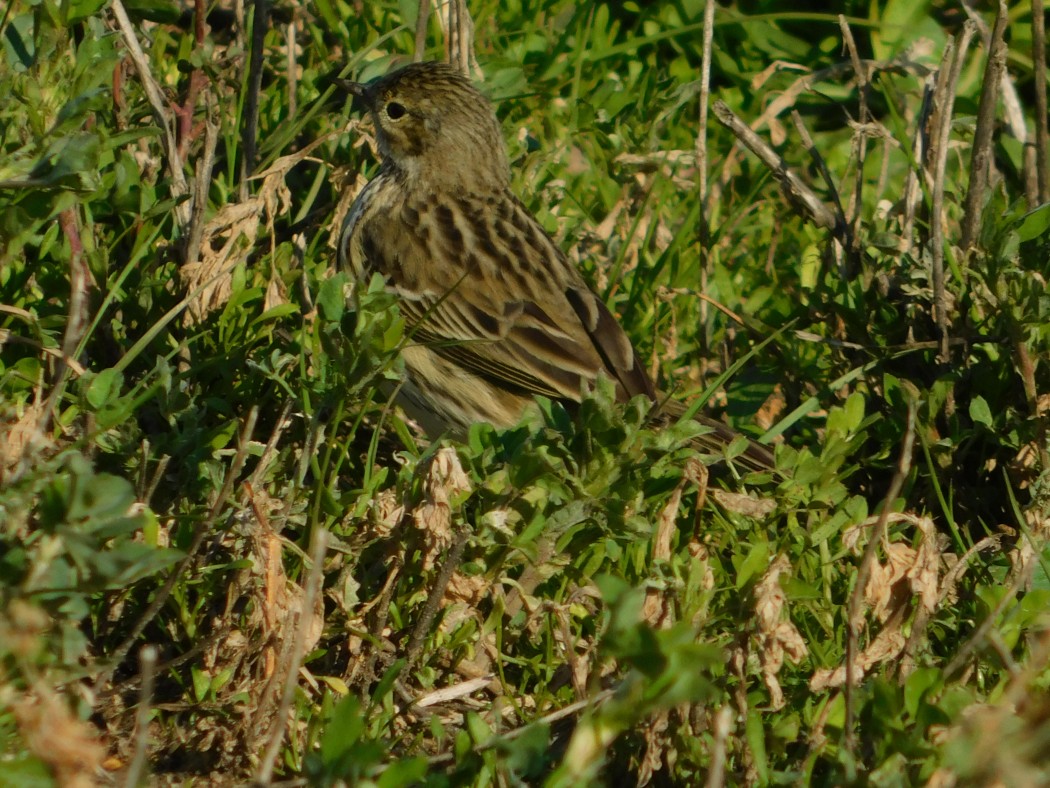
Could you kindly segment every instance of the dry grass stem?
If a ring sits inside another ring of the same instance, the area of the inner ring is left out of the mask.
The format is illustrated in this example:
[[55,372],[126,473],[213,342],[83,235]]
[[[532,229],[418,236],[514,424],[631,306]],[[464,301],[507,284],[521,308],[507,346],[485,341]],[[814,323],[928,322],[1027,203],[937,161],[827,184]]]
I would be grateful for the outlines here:
[[907,424],[899,456],[897,467],[886,494],[883,499],[882,510],[872,529],[857,575],[848,608],[845,679],[846,734],[848,746],[853,750],[857,745],[855,726],[853,688],[857,678],[855,674],[855,661],[858,656],[858,637],[864,626],[865,610],[864,602],[866,591],[876,558],[877,549],[882,542],[893,507],[910,470],[915,434],[916,404],[913,399],[908,406]]
[[969,250],[980,229],[982,207],[993,164],[992,150],[998,104],[1006,65],[1007,50],[1005,40],[1005,34],[1009,18],[1009,10],[1004,0],[1000,0],[995,23],[988,44],[988,59],[985,70],[971,154],[970,175],[964,206],[964,215],[961,225],[960,247],[964,253]]

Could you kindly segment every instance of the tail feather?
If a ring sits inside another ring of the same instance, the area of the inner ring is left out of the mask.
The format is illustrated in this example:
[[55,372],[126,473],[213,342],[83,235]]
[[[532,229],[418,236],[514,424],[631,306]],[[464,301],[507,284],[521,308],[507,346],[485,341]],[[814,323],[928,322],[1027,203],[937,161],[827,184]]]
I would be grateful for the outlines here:
[[[691,418],[705,427],[709,427],[711,431],[695,438],[692,442],[697,449],[721,455],[727,447],[743,435],[721,422],[698,413]],[[774,456],[770,448],[747,438],[748,444],[746,449],[739,455],[733,458],[732,462],[750,471],[770,471],[775,469]],[[687,412],[687,406],[677,400],[665,399],[658,407],[655,415],[658,422],[671,423],[680,419]]]

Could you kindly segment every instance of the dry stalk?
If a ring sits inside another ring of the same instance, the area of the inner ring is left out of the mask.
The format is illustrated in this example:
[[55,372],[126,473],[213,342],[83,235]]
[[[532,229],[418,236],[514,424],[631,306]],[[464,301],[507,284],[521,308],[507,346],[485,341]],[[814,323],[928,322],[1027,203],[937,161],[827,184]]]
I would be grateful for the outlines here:
[[[116,19],[129,54],[134,64],[152,109],[156,123],[162,131],[172,183],[171,191],[174,198],[179,198],[187,194],[189,189],[183,170],[183,160],[180,154],[170,115],[162,91],[151,73],[148,62],[139,43],[137,36],[121,0],[113,0],[111,7]],[[185,226],[190,219],[190,205],[184,201],[175,208],[176,215],[181,226]]]
[[422,62],[425,51],[427,26],[429,18],[430,8],[430,0],[419,0],[417,7],[417,19],[416,26],[413,58],[413,62]]
[[126,774],[124,785],[128,788],[134,788],[142,783],[142,777],[146,764],[148,750],[150,713],[157,662],[157,648],[152,645],[145,645],[140,652],[140,674],[141,682],[136,717],[134,743],[134,753]]
[[1043,203],[1050,202],[1050,155],[1047,150],[1050,146],[1050,133],[1047,128],[1050,121],[1047,98],[1047,81],[1045,16],[1043,0],[1032,0],[1032,28],[1033,80],[1035,95],[1035,119],[1036,167],[1038,186],[1038,202]]
[[936,157],[933,162],[933,187],[931,203],[931,235],[930,244],[935,315],[939,336],[939,361],[943,364],[949,363],[951,342],[948,323],[946,283],[944,277],[944,199],[945,177],[951,122],[957,86],[962,67],[975,31],[975,26],[968,21],[964,27],[957,49],[951,39],[946,46],[941,71],[951,56],[951,67],[943,79],[939,79],[934,101],[937,108],[935,118],[937,123],[931,148]]
[[854,686],[854,676],[859,634],[863,627],[865,618],[864,607],[865,593],[875,560],[876,552],[883,539],[894,502],[900,493],[911,467],[911,459],[915,436],[916,402],[909,401],[906,429],[898,461],[898,465],[885,496],[880,515],[873,528],[860,565],[849,605],[847,636],[845,698],[846,724],[846,744],[851,751],[855,751],[858,743],[855,729]]
[[846,234],[845,228],[840,226],[836,220],[835,212],[827,207],[810,187],[789,169],[785,161],[763,140],[729,109],[723,101],[719,100],[713,104],[713,110],[718,120],[732,132],[751,152],[755,154],[777,179],[788,201],[803,217],[807,218],[819,227],[832,231],[836,239],[845,246]]
[[868,128],[871,118],[868,106],[869,83],[867,67],[861,60],[851,31],[844,15],[838,15],[839,25],[856,76],[858,92],[859,120],[854,132],[853,143],[856,168],[854,189],[850,199],[848,223],[849,228],[845,277],[848,280],[859,267],[860,263],[859,230],[862,217],[864,178],[864,166],[866,159]]
[[177,581],[195,566],[200,548],[230,496],[236,481],[247,457],[248,449],[258,415],[258,407],[253,407],[245,418],[239,438],[236,452],[221,489],[214,499],[207,515],[198,525],[192,541],[181,561],[176,565],[157,594],[132,628],[125,640],[110,654],[109,663],[95,679],[92,690],[97,694],[123,661],[148,624],[153,620],[166,603]]
[[970,249],[977,235],[981,223],[980,216],[992,164],[992,148],[997,106],[1000,94],[1000,87],[1005,70],[1007,50],[1005,35],[1009,14],[1005,0],[999,0],[996,20],[990,38],[988,60],[984,75],[972,150],[969,183],[965,200],[964,217],[962,224],[960,246],[963,253]]
[[270,0],[254,0],[253,8],[252,27],[245,106],[244,125],[242,131],[242,150],[240,187],[239,196],[241,203],[248,198],[248,181],[254,172],[259,113],[259,98],[261,87],[264,58],[265,35],[270,25]]
[[[709,233],[711,205],[708,204],[707,143],[708,115],[710,96],[710,77],[715,5],[714,0],[706,0],[704,8],[703,37],[698,116],[698,127],[695,145],[696,169],[699,191],[699,202],[701,207],[698,219],[697,235],[701,262],[700,271],[702,292],[706,292],[711,266],[711,258],[709,244]],[[701,324],[706,324],[708,313],[706,302],[701,301],[699,307]]]
[[313,626],[316,606],[319,597],[323,576],[323,565],[330,534],[326,530],[318,529],[313,532],[309,569],[294,637],[289,639],[287,659],[281,659],[285,666],[283,690],[278,708],[274,716],[268,743],[264,751],[255,782],[261,786],[270,784],[275,763],[286,732],[289,716],[298,683],[299,670],[308,649],[308,634]]

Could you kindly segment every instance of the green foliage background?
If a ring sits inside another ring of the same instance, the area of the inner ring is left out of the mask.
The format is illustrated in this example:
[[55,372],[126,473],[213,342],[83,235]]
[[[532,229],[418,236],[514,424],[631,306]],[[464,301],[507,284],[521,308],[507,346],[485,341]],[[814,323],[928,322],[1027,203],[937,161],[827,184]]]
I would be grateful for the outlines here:
[[[987,51],[975,41],[959,73],[941,215],[932,218],[934,182],[922,178],[915,226],[900,219],[927,79],[965,15],[942,3],[844,3],[841,10],[870,72],[868,137],[859,136],[860,96],[838,20],[818,4],[738,3],[716,9],[711,89],[828,202],[835,200],[788,115],[796,109],[856,225],[854,265],[834,264],[829,235],[791,209],[768,170],[711,118],[706,173],[696,168],[704,3],[470,3],[479,73],[505,127],[517,193],[584,270],[668,388],[753,433],[778,440],[778,473],[743,478],[726,472],[710,490],[688,443],[696,424],[650,432],[640,405],[619,408],[599,389],[574,420],[555,404],[503,434],[479,425],[465,444],[423,444],[388,404],[404,327],[380,282],[354,290],[334,267],[330,233],[344,194],[377,169],[365,125],[347,126],[347,107],[325,85],[334,70],[366,81],[409,59],[415,44],[415,4],[316,0],[275,4],[261,40],[223,3],[196,29],[193,9],[160,1],[125,4],[165,115],[151,104],[112,5],[104,0],[12,0],[0,14],[0,731],[0,784],[60,783],[107,768],[135,776],[134,747],[145,742],[154,777],[239,783],[266,770],[320,784],[747,783],[887,784],[1046,780],[1047,449],[1050,378],[1050,210],[1025,146],[1000,125],[993,149],[997,178],[984,194],[973,246],[963,249],[964,200]],[[1038,131],[1031,3],[1010,3],[1006,63],[1030,137]],[[938,221],[944,233],[950,353],[939,356],[930,235]],[[306,634],[310,540],[329,532],[312,634]],[[436,621],[423,613],[459,535],[464,555]],[[144,643],[159,651],[147,728],[137,721]],[[817,680],[847,663],[852,647],[871,657],[852,690]],[[482,676],[456,699],[417,705],[431,690],[459,686]],[[449,445],[465,473],[456,484],[436,471]],[[430,19],[426,55],[444,58],[443,26]],[[287,676],[297,678],[287,722],[279,702]],[[434,510],[449,518],[447,534],[421,528]],[[261,90],[254,92],[248,63],[260,56]]]

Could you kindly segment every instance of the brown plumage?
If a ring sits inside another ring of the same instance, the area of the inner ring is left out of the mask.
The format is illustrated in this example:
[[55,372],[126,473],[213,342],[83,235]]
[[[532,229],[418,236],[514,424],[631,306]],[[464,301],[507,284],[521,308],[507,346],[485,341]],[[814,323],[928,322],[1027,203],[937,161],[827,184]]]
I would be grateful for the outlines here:
[[[383,275],[413,333],[411,342],[402,350],[407,374],[400,402],[432,438],[444,432],[462,435],[476,421],[504,427],[515,424],[536,395],[576,403],[602,372],[614,381],[620,401],[641,394],[656,402],[659,395],[620,324],[510,189],[510,169],[500,127],[488,100],[463,76],[444,63],[412,63],[369,84],[344,83],[345,88],[363,100],[374,121],[383,166],[355,200],[340,232],[339,261],[364,282],[376,271]],[[739,435],[721,423],[700,417],[713,431],[699,440],[718,451]],[[773,466],[768,450],[753,443],[737,461],[752,469]]]

